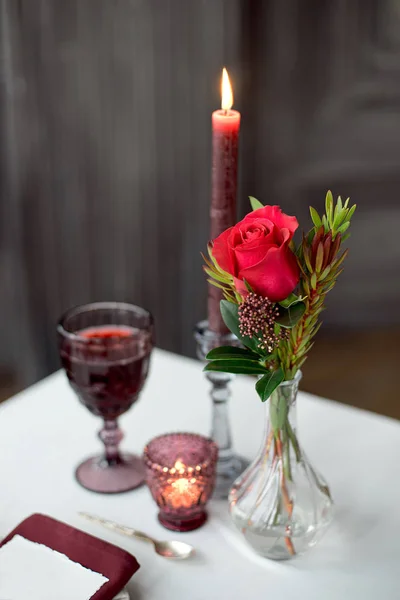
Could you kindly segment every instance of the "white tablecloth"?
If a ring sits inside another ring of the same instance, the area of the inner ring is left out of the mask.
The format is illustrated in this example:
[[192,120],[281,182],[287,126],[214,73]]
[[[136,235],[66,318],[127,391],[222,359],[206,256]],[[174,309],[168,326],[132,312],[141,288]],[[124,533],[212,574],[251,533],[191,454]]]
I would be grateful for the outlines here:
[[[307,600],[399,598],[400,532],[400,423],[305,394],[300,395],[298,408],[300,438],[311,460],[329,482],[336,504],[336,519],[323,541],[306,555],[284,563],[271,562],[255,555],[231,526],[226,502],[212,502],[209,508],[210,519],[202,529],[184,534],[174,534],[162,528],[156,519],[157,509],[146,488],[115,496],[97,495],[82,489],[72,475],[77,462],[101,448],[95,436],[101,422],[81,406],[68,385],[64,373],[58,372],[0,406],[0,536],[5,535],[21,520],[34,512],[43,512],[119,545],[136,556],[141,567],[128,586],[131,598],[151,600],[172,599],[193,600],[265,598]],[[208,388],[199,363],[158,350],[154,354],[149,380],[139,402],[120,420],[126,435],[122,447],[140,453],[148,440],[156,434],[176,430],[190,430],[208,434],[210,422],[210,402],[207,395]],[[253,391],[253,381],[239,377],[232,386],[231,416],[235,445],[238,451],[250,458],[257,452],[262,436],[264,408]],[[186,562],[171,562],[155,555],[151,547],[139,541],[124,538],[77,517],[78,510],[90,512],[142,529],[161,539],[180,538],[193,544],[198,552],[194,559]]]

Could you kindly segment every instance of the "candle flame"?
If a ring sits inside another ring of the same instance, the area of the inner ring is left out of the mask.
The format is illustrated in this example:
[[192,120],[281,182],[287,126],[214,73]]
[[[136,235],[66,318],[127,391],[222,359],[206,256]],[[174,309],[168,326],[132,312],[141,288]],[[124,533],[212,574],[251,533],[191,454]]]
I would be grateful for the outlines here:
[[231,84],[229,78],[228,72],[224,67],[222,73],[221,94],[221,106],[223,110],[228,110],[232,108],[233,102],[233,96]]
[[175,463],[175,465],[174,466],[177,471],[179,471],[183,469],[185,469],[185,465],[179,458]]

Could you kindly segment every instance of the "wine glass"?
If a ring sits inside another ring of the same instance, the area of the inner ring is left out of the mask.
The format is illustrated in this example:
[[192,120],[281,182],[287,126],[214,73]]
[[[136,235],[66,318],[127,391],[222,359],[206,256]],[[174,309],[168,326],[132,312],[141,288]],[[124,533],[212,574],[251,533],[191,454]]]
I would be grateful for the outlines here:
[[148,374],[154,332],[152,316],[147,310],[127,303],[111,302],[99,302],[71,308],[60,320],[57,327],[59,350],[62,364],[71,385],[81,402],[94,414],[104,419],[104,426],[98,434],[106,449],[103,455],[92,457],[80,464],[76,470],[77,481],[84,487],[95,492],[116,493],[134,489],[143,483],[145,478],[145,468],[141,458],[131,454],[121,454],[118,448],[123,436],[117,422],[118,417],[127,411],[137,399]]

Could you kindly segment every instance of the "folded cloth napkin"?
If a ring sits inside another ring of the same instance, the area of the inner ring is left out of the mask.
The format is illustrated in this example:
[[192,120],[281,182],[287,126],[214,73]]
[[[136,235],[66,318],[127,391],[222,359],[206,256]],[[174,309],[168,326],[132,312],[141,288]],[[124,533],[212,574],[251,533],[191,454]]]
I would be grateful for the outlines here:
[[[32,600],[54,599],[54,590],[64,582],[62,589],[65,597],[80,600],[122,600],[129,596],[118,596],[123,587],[139,567],[135,558],[123,550],[106,542],[44,515],[35,514],[24,521],[5,538],[0,545],[0,598],[14,598],[28,597]],[[27,582],[29,593],[25,596],[24,591]]]

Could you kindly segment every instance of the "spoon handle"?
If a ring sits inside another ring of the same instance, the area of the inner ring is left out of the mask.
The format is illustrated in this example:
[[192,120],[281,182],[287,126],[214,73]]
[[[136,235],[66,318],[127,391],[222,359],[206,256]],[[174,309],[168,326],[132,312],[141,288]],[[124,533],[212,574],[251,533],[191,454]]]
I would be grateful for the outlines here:
[[126,536],[139,538],[140,539],[154,543],[154,539],[144,533],[134,529],[117,523],[110,520],[106,519],[84,512],[79,512],[78,514],[86,519],[99,524],[108,529],[119,533]]

